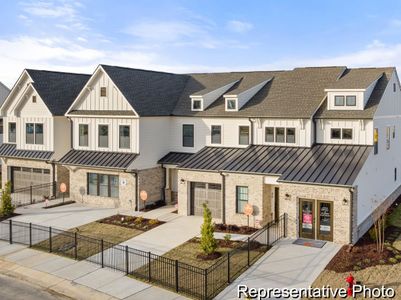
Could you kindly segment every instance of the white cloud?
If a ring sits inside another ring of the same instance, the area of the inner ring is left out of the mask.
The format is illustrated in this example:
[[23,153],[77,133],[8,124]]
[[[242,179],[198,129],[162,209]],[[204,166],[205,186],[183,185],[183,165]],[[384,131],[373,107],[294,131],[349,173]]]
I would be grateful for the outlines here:
[[245,33],[249,31],[253,28],[253,25],[250,23],[237,20],[232,20],[228,22],[227,23],[227,28],[232,31],[234,32],[241,33]]
[[43,17],[58,18],[62,17],[73,18],[76,16],[76,9],[69,3],[62,1],[32,1],[28,2],[21,3],[25,13],[34,16]]

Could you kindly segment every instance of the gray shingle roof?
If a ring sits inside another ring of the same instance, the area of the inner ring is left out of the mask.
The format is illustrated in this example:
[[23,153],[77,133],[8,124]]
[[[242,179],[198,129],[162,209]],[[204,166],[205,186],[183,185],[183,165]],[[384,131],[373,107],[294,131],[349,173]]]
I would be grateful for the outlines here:
[[117,86],[134,109],[140,116],[163,116],[171,114],[178,99],[189,77],[186,75],[182,75],[152,71],[126,68],[113,66],[101,65],[106,72]]
[[370,84],[371,84],[380,77],[386,72],[392,72],[395,68],[354,68],[352,69],[347,69],[338,80],[328,85],[326,89],[364,89],[368,88]]
[[3,143],[0,147],[0,157],[5,157],[20,158],[24,159],[41,160],[49,160],[52,156],[54,152],[48,151],[27,150],[23,150],[17,149],[15,144],[13,144]]
[[[379,69],[372,69],[376,70],[375,76],[370,77],[377,79],[379,75],[382,75],[376,84],[364,109],[365,110],[327,110],[327,98],[321,105],[315,115],[315,118],[327,119],[331,119],[335,118],[340,119],[348,119],[352,118],[367,119],[372,119],[380,102],[380,101],[395,68],[377,68]],[[369,73],[374,73],[371,69],[367,69]],[[362,74],[362,71],[359,71],[358,74]]]
[[136,158],[139,155],[132,153],[110,152],[93,151],[79,150],[71,150],[57,162],[66,165],[84,166],[91,167],[100,167],[116,169],[127,169],[130,165]]
[[33,85],[36,90],[45,103],[48,108],[53,115],[64,115],[65,113],[78,95],[90,77],[90,75],[69,73],[48,71],[27,69],[27,72],[34,82]]
[[158,161],[159,164],[168,164],[177,165],[183,162],[187,159],[193,155],[193,153],[175,152],[170,152]]
[[310,148],[288,147],[253,145],[245,148],[226,148],[206,147],[201,150],[178,166],[180,168],[187,169],[249,173],[276,175],[280,176],[279,181],[307,183],[352,186],[352,185],[369,154],[371,150],[371,146],[341,145],[318,144]]

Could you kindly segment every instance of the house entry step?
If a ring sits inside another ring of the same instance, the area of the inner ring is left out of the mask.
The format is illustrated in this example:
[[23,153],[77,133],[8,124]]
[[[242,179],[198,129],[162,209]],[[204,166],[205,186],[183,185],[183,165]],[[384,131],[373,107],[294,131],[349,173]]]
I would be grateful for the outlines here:
[[326,241],[315,240],[305,239],[298,239],[294,241],[293,244],[298,245],[311,247],[318,248],[322,248],[326,243]]

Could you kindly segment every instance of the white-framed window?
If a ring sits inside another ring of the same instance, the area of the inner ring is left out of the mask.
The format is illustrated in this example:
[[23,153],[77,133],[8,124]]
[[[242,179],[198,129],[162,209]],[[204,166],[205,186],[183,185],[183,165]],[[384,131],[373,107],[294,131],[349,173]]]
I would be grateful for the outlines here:
[[283,127],[276,127],[275,130],[275,142],[278,143],[285,143],[285,128]]
[[229,98],[227,99],[226,100],[226,111],[237,111],[237,99]]
[[345,106],[350,107],[355,107],[356,105],[356,95],[345,95],[347,96],[341,95],[335,95],[334,98],[334,106],[343,107]]
[[8,142],[11,143],[16,143],[16,132],[17,134],[16,126],[16,122],[9,122],[8,125]]
[[295,128],[286,128],[286,143],[295,143]]
[[341,139],[341,128],[332,128],[331,131],[331,139]]
[[350,95],[346,96],[346,106],[356,106],[356,96],[354,95]]
[[109,144],[109,125],[101,124],[103,125],[98,125],[98,147],[103,148],[108,148]]
[[345,98],[344,96],[336,95],[334,98],[334,105],[337,106],[344,106],[345,102]]
[[286,143],[291,144],[296,143],[296,128],[292,127],[265,127],[265,142],[268,143]]
[[107,97],[107,88],[105,87],[100,87],[100,97]]
[[130,126],[128,125],[119,125],[119,148],[122,149],[129,149],[130,147]]
[[95,196],[107,197],[118,198],[119,196],[119,176],[115,175],[111,175],[94,173],[87,173],[87,194]]
[[349,128],[332,128],[331,131],[331,139],[337,139],[352,140],[353,138],[353,129]]
[[272,143],[275,141],[274,134],[274,127],[266,127],[265,130],[265,142]]
[[192,111],[202,111],[203,109],[203,101],[199,99],[192,99]]
[[348,140],[352,140],[353,136],[353,130],[348,128],[343,128],[342,131],[342,139]]
[[248,187],[246,186],[236,186],[236,213],[244,213],[244,209],[246,204],[247,204],[249,199],[248,194]]
[[26,123],[26,144],[36,144],[43,145],[43,124],[41,123]]
[[192,124],[183,124],[182,127],[182,137],[183,147],[194,147],[194,125]]
[[211,128],[211,144],[221,144],[222,136],[222,126],[220,125],[212,125]]
[[79,146],[82,147],[88,147],[89,137],[89,125],[87,124],[79,124],[79,129],[78,127],[79,135]]
[[249,137],[250,133],[249,130],[249,126],[239,126],[239,145],[249,145]]
[[35,103],[37,102],[37,98],[35,94],[33,97],[32,95],[32,102]]

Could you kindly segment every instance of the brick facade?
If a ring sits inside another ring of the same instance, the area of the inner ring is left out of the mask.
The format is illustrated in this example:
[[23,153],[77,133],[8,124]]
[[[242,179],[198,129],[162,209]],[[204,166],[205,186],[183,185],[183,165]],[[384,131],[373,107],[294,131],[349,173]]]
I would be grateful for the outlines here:
[[[163,196],[162,194],[163,192],[164,181],[165,181],[163,168],[159,167],[154,168],[146,169],[138,171],[138,180],[139,192],[143,190],[147,192],[148,196],[147,203],[151,203],[157,201],[162,200]],[[141,210],[144,206],[144,203],[139,199],[139,207]]]

